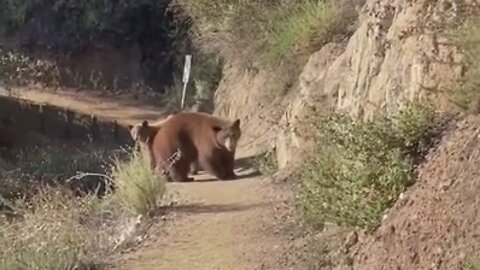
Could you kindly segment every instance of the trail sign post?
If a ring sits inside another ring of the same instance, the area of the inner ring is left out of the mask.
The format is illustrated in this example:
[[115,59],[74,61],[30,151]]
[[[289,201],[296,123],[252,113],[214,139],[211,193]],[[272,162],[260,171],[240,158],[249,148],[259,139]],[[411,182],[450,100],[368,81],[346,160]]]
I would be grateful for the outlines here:
[[188,54],[187,54],[185,58],[185,62],[184,67],[182,80],[183,84],[182,98],[181,101],[181,110],[183,110],[185,105],[186,93],[187,85],[189,80],[191,69],[191,63],[192,55]]

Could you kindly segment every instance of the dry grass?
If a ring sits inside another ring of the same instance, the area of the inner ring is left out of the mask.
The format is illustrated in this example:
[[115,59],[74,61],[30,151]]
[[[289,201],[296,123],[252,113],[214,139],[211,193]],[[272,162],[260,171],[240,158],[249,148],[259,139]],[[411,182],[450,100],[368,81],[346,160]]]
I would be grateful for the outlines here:
[[113,169],[112,176],[115,186],[115,193],[112,198],[117,201],[127,209],[135,213],[144,215],[149,213],[156,209],[160,204],[166,189],[166,180],[164,176],[153,172],[150,168],[149,162],[143,157],[145,156],[135,152],[128,161],[117,160]]
[[45,189],[27,203],[22,203],[18,205],[23,210],[21,218],[8,222],[5,219],[0,227],[0,244],[2,248],[0,252],[0,265],[2,269],[89,269],[99,265],[109,248],[109,236],[102,233],[96,222],[93,210],[98,201],[97,199],[89,196],[80,199],[71,197],[69,193],[54,189]]
[[[163,177],[154,174],[138,153],[134,153],[129,160],[116,159],[112,166],[113,173],[104,176],[110,178],[116,188],[113,192],[109,192],[101,199],[94,194],[79,196],[64,186],[40,186],[33,195],[27,197],[17,194],[0,213],[0,269],[102,269],[119,247],[124,247],[136,239],[131,235],[137,233],[131,228],[135,225],[138,215],[146,214],[158,207],[165,191],[165,182]],[[72,165],[64,166],[61,159],[49,158],[47,153],[35,155],[41,159],[36,161],[29,158],[31,169],[37,177],[45,177],[49,175],[64,175],[68,172],[73,176]],[[19,189],[20,194],[29,190]],[[100,161],[92,159],[89,164]],[[43,160],[49,161],[42,165]],[[68,163],[73,163],[70,158]]]
[[319,49],[326,43],[333,40],[339,35],[345,35],[347,26],[356,20],[357,16],[354,6],[357,1],[344,3],[328,0],[319,1],[307,0],[296,1],[278,0],[274,1],[260,0],[234,1],[218,0],[184,0],[180,2],[193,18],[201,34],[201,39],[207,48],[220,50],[229,59],[243,59],[250,62],[256,62],[274,68],[280,63],[293,61],[306,56]]

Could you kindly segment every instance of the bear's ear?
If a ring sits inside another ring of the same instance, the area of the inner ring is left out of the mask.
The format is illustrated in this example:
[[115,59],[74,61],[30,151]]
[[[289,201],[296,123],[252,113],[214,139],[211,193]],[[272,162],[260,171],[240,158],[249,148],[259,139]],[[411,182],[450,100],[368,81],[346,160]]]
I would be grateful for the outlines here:
[[142,123],[142,127],[148,127],[149,125],[148,121],[146,120],[145,119]]
[[239,129],[240,127],[240,119],[237,119],[232,123],[231,128],[234,129]]

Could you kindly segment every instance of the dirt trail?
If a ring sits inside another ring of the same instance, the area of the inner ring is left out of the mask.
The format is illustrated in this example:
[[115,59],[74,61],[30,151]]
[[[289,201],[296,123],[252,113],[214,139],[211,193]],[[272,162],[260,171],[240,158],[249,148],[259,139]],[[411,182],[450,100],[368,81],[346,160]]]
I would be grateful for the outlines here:
[[[136,251],[122,256],[114,265],[114,269],[144,270],[148,269],[171,270],[215,270],[288,269],[279,262],[288,246],[289,240],[280,234],[278,228],[278,218],[288,211],[284,203],[287,199],[287,193],[280,191],[266,179],[257,175],[249,163],[250,157],[256,151],[251,146],[247,152],[241,148],[237,156],[237,172],[241,179],[234,181],[216,181],[205,175],[199,175],[194,183],[168,183],[169,193],[174,193],[177,198],[177,204],[172,207],[167,222],[154,225],[149,238]],[[162,113],[155,109],[122,101],[60,92],[52,93],[33,90],[22,90],[18,96],[27,100],[65,107],[79,112],[92,114],[122,123],[131,123],[146,119],[157,119]]]
[[268,188],[260,177],[248,177],[249,171],[239,172],[247,178],[241,180],[225,182],[211,181],[199,181],[194,183],[180,184],[170,184],[169,189],[178,192],[181,198],[178,205],[173,210],[176,215],[175,219],[167,223],[162,233],[145,247],[127,256],[124,261],[120,262],[118,269],[162,269],[195,269],[202,270],[225,269],[281,269],[271,265],[276,249],[282,245],[282,239],[276,236],[271,228],[275,204],[280,203],[266,196]]
[[[115,98],[109,97],[103,97],[92,93],[65,91],[58,90],[54,92],[33,88],[22,88],[12,92],[12,97],[23,99],[27,101],[39,104],[46,104],[59,107],[64,108],[81,113],[95,115],[106,120],[114,121],[115,120],[122,124],[136,123],[145,119],[154,120],[162,116],[164,113],[161,109],[151,106],[142,104],[140,101],[132,100],[132,98],[122,97]],[[8,93],[0,87],[0,95],[8,96]]]

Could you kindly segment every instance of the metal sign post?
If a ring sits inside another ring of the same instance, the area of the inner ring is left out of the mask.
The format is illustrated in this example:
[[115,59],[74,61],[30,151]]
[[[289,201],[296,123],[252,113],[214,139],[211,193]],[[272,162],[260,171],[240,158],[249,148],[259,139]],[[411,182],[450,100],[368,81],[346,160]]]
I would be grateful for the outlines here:
[[185,105],[186,93],[187,85],[189,80],[191,69],[191,63],[192,55],[188,54],[187,54],[185,58],[185,63],[184,68],[182,81],[183,83],[183,87],[181,105],[181,110],[183,110]]

